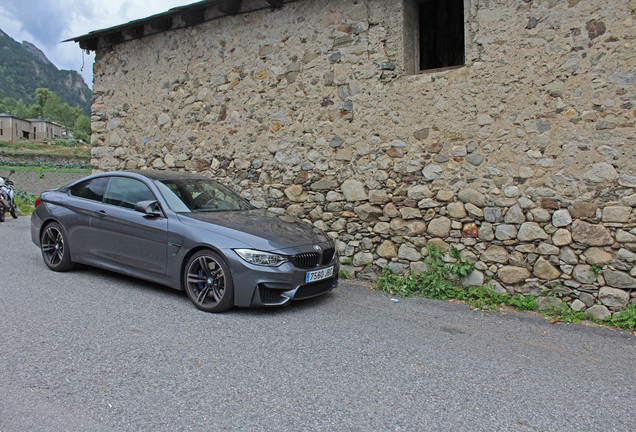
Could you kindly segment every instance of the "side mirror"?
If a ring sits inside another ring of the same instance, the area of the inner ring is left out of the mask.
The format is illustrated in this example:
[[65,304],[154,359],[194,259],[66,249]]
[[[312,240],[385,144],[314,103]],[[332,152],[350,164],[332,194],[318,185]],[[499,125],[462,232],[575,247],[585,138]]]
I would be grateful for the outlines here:
[[163,216],[161,210],[157,201],[141,201],[135,204],[135,210],[142,213],[148,216],[157,217]]

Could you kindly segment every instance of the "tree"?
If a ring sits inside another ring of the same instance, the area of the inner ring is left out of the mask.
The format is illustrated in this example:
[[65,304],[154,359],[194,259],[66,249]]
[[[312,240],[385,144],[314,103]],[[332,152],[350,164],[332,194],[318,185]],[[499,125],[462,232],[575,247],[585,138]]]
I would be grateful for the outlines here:
[[75,138],[88,142],[90,140],[91,130],[91,121],[89,117],[82,115],[80,115],[75,122],[75,126],[73,130],[73,134]]

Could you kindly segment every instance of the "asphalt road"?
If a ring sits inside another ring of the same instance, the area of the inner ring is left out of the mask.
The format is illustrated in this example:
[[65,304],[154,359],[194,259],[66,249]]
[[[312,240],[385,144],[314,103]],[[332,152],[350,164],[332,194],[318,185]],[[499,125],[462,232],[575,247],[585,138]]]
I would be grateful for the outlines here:
[[345,281],[332,294],[279,309],[235,310],[217,316],[194,309],[184,294],[160,286],[88,268],[60,274],[47,270],[36,247],[30,242],[28,217],[0,223],[0,431],[309,431],[631,431],[636,430],[636,338],[632,333],[594,326],[550,324],[538,316],[513,312],[484,315],[458,303],[409,298],[395,304],[390,297],[361,283]]

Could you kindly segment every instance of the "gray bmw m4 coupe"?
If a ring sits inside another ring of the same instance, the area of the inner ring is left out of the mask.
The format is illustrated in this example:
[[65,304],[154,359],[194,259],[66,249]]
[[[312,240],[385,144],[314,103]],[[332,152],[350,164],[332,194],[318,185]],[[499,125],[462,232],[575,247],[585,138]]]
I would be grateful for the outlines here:
[[184,290],[196,307],[207,312],[220,312],[235,306],[282,306],[293,300],[311,298],[328,292],[337,286],[339,265],[333,241],[320,230],[309,224],[293,218],[257,209],[227,187],[207,177],[183,172],[146,170],[111,172],[92,175],[63,187],[45,192],[37,200],[31,223],[31,239],[41,250],[45,264],[54,271],[68,271],[77,263],[101,268]]

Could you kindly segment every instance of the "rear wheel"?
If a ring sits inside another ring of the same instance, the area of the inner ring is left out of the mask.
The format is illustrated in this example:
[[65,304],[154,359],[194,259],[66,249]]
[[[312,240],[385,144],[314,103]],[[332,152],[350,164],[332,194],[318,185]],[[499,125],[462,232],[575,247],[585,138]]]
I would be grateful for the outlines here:
[[10,213],[13,218],[16,219],[18,218],[18,210],[16,206],[14,206],[10,209]]
[[71,260],[69,248],[63,228],[56,222],[48,224],[42,233],[40,242],[43,259],[45,263],[51,270],[60,272],[70,270],[74,264]]
[[185,267],[183,276],[184,286],[187,295],[197,308],[207,312],[219,312],[227,310],[233,307],[234,297],[234,292],[232,278],[228,266],[220,255],[211,250],[203,250],[194,254],[188,261]]

